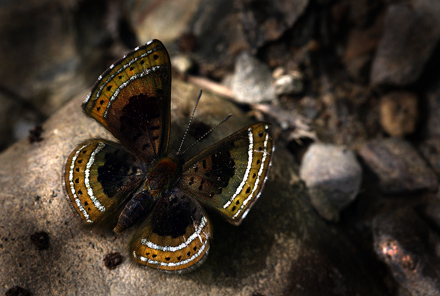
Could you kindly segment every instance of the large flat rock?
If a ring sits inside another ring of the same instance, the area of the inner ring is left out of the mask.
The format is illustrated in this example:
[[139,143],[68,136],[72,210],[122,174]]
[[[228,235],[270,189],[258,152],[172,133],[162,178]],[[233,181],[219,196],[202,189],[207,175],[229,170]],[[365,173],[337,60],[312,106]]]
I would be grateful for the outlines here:
[[[0,246],[0,294],[15,286],[23,287],[35,295],[322,295],[385,295],[378,279],[374,277],[375,273],[366,271],[362,259],[357,256],[354,248],[337,230],[328,226],[315,214],[306,201],[304,191],[298,180],[293,159],[281,146],[276,150],[271,173],[262,196],[240,227],[231,226],[215,213],[209,212],[214,231],[210,253],[205,263],[195,271],[182,275],[167,274],[130,262],[127,250],[127,242],[134,229],[119,236],[86,228],[83,223],[70,206],[63,189],[62,178],[63,167],[68,154],[79,142],[92,137],[108,137],[108,132],[83,114],[80,107],[85,94],[68,104],[43,125],[43,141],[31,144],[26,140],[17,143],[0,155]],[[215,131],[205,143],[196,146],[196,150],[231,133],[247,123],[247,118],[233,104],[205,93],[196,114],[196,120],[211,125],[230,113],[235,116]],[[175,80],[173,84],[172,115],[173,121],[172,148],[179,143],[198,92],[196,88]],[[123,263],[112,270],[107,269],[103,262],[105,255],[112,252],[120,252],[124,258]],[[39,250],[30,237],[41,230],[49,234],[49,249]],[[186,146],[194,140],[188,139]]]

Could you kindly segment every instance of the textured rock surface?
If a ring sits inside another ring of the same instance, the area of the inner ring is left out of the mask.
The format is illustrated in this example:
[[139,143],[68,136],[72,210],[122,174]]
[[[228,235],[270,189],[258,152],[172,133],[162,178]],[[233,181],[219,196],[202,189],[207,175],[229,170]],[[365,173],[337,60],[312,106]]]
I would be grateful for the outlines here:
[[[43,141],[31,144],[27,141],[19,142],[0,155],[0,212],[6,213],[0,216],[0,294],[15,286],[23,287],[36,295],[288,295],[385,295],[378,279],[366,272],[361,258],[357,258],[353,248],[337,230],[329,228],[310,208],[303,197],[304,193],[292,168],[294,163],[289,154],[281,149],[276,150],[271,174],[260,200],[240,227],[230,225],[215,214],[210,212],[214,233],[211,250],[207,260],[199,269],[185,275],[172,275],[129,263],[126,246],[130,231],[117,237],[110,233],[98,232],[86,228],[70,207],[63,191],[61,174],[67,155],[80,141],[92,137],[108,137],[108,133],[80,111],[80,104],[85,94],[67,105],[44,124]],[[217,130],[209,140],[215,141],[245,124],[244,117],[233,105],[205,93],[196,115],[198,120],[211,124],[220,121],[227,113],[234,113],[233,118]],[[172,108],[173,112],[172,147],[176,147],[187,121],[181,114],[189,114],[199,90],[175,80],[173,90]],[[49,249],[38,250],[31,240],[31,235],[43,231],[48,233],[50,241]],[[112,270],[106,268],[103,261],[106,255],[113,252],[120,252],[124,258],[123,263]]]
[[436,191],[438,185],[437,178],[435,174],[414,148],[409,143],[404,140],[395,138],[380,140],[374,140],[366,143],[359,151],[360,156],[364,159],[365,163],[372,169],[379,179],[380,187],[381,191],[386,194],[407,193],[415,192],[419,190],[429,190]]
[[333,221],[339,221],[339,212],[350,204],[359,192],[362,178],[362,171],[361,167],[357,161],[354,153],[345,147],[327,144],[313,144],[308,150],[304,156],[300,171],[300,178],[305,181],[310,197],[313,206],[323,218]]
[[438,17],[440,13],[440,3],[435,0],[412,0],[408,3],[391,5],[388,9],[384,24],[384,31],[375,56],[373,63],[370,77],[373,84],[389,84],[401,86],[407,85],[415,82],[419,77],[422,72],[424,66],[430,57],[440,37],[440,20]]

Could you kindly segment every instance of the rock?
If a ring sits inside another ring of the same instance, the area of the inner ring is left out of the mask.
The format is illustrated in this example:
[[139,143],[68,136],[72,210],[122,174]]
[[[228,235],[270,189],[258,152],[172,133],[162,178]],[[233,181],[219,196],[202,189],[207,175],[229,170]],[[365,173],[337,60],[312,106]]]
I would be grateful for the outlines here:
[[389,84],[399,86],[404,86],[413,83],[418,79],[440,38],[440,2],[436,0],[412,0],[407,4],[395,4],[389,6],[385,18],[383,35],[376,52],[371,71],[370,77],[372,84]]
[[124,6],[125,7],[130,16],[130,22],[135,31],[135,34],[141,44],[145,43],[152,39],[159,38],[166,46],[175,40],[180,36],[186,33],[187,29],[200,7],[201,0],[194,1],[190,0],[178,1],[180,0],[170,0],[162,1],[158,3],[139,0],[135,0]]
[[[83,221],[73,212],[64,192],[61,176],[68,154],[80,142],[90,138],[111,138],[108,132],[82,113],[80,106],[86,94],[75,99],[50,118],[43,126],[43,141],[31,143],[26,139],[5,150],[0,156],[0,213],[0,218],[0,295],[15,286],[24,287],[34,295],[208,295],[328,295],[328,291],[337,291],[335,295],[352,296],[388,295],[376,273],[370,269],[356,249],[339,230],[326,224],[310,207],[306,199],[306,194],[294,172],[295,163],[290,153],[279,145],[274,156],[272,169],[262,195],[239,228],[229,224],[214,212],[208,212],[215,233],[207,261],[194,271],[184,275],[170,275],[136,264],[130,263],[127,245],[134,229],[116,236],[110,232],[90,230],[84,227]],[[235,115],[185,156],[190,157],[208,145],[221,139],[249,122],[246,116],[233,104],[205,92],[196,113],[197,119],[211,126],[223,119],[225,115],[231,113]],[[172,125],[170,150],[175,151],[179,145],[199,89],[175,79],[172,88]],[[41,231],[48,233],[50,241],[49,248],[45,250],[37,250],[30,240],[30,235]],[[104,256],[118,251],[125,260],[112,271],[105,266]],[[189,145],[195,139],[190,137],[184,146]]]
[[176,69],[179,73],[180,74],[184,75],[189,74],[189,73],[194,67],[194,63],[189,56],[185,55],[177,55],[173,57],[172,58],[171,62],[172,64],[174,69]]
[[276,78],[274,85],[275,85],[275,91],[276,95],[280,95],[299,94],[303,92],[304,88],[303,74],[298,71],[296,71],[292,73],[287,75],[281,75],[280,77]]
[[440,137],[440,115],[439,117],[440,111],[440,76],[438,73],[433,80],[432,85],[428,88],[427,95],[426,117],[422,119],[426,120],[425,124],[425,128],[423,130],[425,138],[429,138]]
[[438,138],[433,138],[422,141],[418,146],[418,148],[420,152],[423,157],[430,165],[439,177],[440,175],[440,138],[436,137]]
[[358,152],[365,162],[379,178],[379,186],[382,192],[386,194],[392,194],[409,193],[421,190],[429,190],[433,191],[437,190],[438,184],[437,178],[435,174],[412,146],[406,140],[395,138],[388,138],[390,139],[373,140],[363,145]]
[[396,137],[401,137],[412,134],[415,131],[419,116],[418,105],[418,99],[416,95],[412,93],[404,91],[398,91],[385,94],[380,101],[380,121],[383,129],[390,135]]
[[238,102],[243,103],[254,104],[263,102],[272,101],[276,98],[274,87],[272,83],[272,75],[270,69],[264,64],[251,55],[249,52],[242,52],[237,59],[235,67],[235,74],[232,81],[232,89]]
[[373,229],[374,247],[375,251],[379,257],[389,268],[394,278],[406,291],[410,295],[440,295],[440,286],[438,272],[440,269],[440,259],[438,255],[438,249],[440,246],[440,237],[418,216],[414,210],[407,208],[403,208],[393,212],[384,214],[377,217],[373,220]]
[[284,0],[262,1],[250,0],[238,0],[236,4],[239,12],[243,34],[252,49],[257,49],[263,45],[271,41],[274,41],[281,37],[284,32],[293,26],[298,19],[304,12],[310,0],[298,0],[294,1]]
[[307,186],[312,204],[319,214],[324,218],[331,221],[339,221],[339,213],[353,201],[359,192],[362,176],[362,170],[353,152],[344,147],[325,144],[313,144],[308,149],[303,158],[300,170],[300,176]]

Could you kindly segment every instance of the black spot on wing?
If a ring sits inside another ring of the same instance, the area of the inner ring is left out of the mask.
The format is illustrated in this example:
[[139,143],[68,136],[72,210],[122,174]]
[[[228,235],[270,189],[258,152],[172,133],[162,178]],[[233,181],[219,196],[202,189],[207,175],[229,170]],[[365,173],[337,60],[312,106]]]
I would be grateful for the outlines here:
[[188,226],[192,226],[195,222],[200,223],[203,214],[197,206],[197,204],[188,197],[184,195],[178,190],[176,189],[172,192],[168,193],[158,202],[156,207],[152,213],[152,231],[161,236],[169,236],[176,238],[185,234]]

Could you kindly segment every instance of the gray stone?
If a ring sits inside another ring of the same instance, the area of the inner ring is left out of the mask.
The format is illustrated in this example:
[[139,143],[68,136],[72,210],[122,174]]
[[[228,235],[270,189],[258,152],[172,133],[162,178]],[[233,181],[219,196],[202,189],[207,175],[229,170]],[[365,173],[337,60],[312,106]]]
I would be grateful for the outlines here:
[[438,254],[438,250],[440,246],[440,237],[418,216],[414,210],[408,208],[404,208],[390,213],[385,213],[376,217],[373,221],[373,227],[374,247],[375,251],[379,257],[389,268],[394,278],[409,295],[421,295],[432,296],[440,294],[440,285],[438,272],[440,269],[440,259]]
[[243,103],[260,103],[266,101],[271,101],[275,99],[275,90],[272,81],[272,75],[269,67],[258,60],[248,52],[242,52],[237,59],[235,69],[235,74],[232,83],[232,89],[238,102]]
[[411,0],[408,4],[400,4],[390,5],[387,12],[384,23],[384,31],[373,61],[370,79],[373,84],[388,84],[400,86],[408,85],[417,81],[440,38],[440,2],[436,0]]
[[[330,227],[319,218],[306,202],[305,193],[294,171],[294,162],[289,152],[279,145],[274,156],[272,170],[262,196],[239,227],[232,226],[215,213],[209,212],[214,234],[208,259],[199,269],[185,275],[170,275],[130,262],[126,244],[135,229],[127,231],[118,236],[108,232],[85,228],[83,222],[72,210],[64,192],[61,176],[67,155],[81,141],[94,137],[110,137],[108,132],[82,113],[80,106],[86,94],[74,100],[49,119],[43,126],[43,141],[31,144],[27,141],[21,141],[0,154],[0,213],[0,269],[0,294],[15,286],[20,286],[36,295],[250,295],[329,295],[330,290],[335,295],[388,295],[377,276],[366,265],[354,246],[348,242],[338,229]],[[209,125],[220,122],[228,112],[236,115],[214,132],[206,141],[187,153],[188,157],[245,125],[249,121],[233,104],[205,92],[195,118]],[[171,151],[178,147],[188,120],[183,114],[190,114],[199,88],[174,80],[172,94],[172,112]],[[50,244],[48,249],[38,251],[29,236],[40,231],[48,232]],[[106,255],[118,251],[123,257],[122,264],[111,270],[106,267],[103,261]],[[190,137],[185,145],[192,143]]]
[[300,177],[305,183],[308,189],[312,204],[321,216],[326,219],[332,221],[339,221],[339,213],[353,201],[358,193],[360,188],[362,176],[362,170],[353,152],[344,147],[326,144],[313,144],[308,149],[303,158],[300,170]]
[[382,192],[386,194],[408,193],[420,190],[428,190],[435,191],[438,187],[438,182],[435,174],[417,152],[412,145],[403,139],[391,138],[386,139],[373,140],[363,145],[359,151],[360,156],[364,159],[365,162],[379,178],[379,185]]

